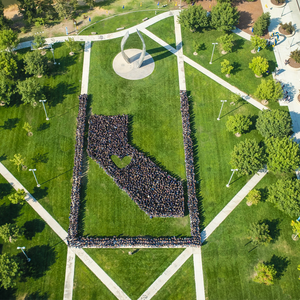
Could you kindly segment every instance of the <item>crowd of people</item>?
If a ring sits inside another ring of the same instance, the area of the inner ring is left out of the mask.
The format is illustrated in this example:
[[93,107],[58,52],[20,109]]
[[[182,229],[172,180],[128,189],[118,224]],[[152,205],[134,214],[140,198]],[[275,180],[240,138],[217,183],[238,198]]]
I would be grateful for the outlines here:
[[80,189],[81,185],[82,165],[83,152],[84,136],[85,125],[86,113],[86,107],[88,96],[85,94],[79,96],[79,110],[77,120],[76,138],[75,151],[73,173],[73,179],[71,195],[71,200],[69,221],[68,238],[69,241],[76,240],[78,233],[78,219],[80,204]]
[[198,204],[198,200],[196,196],[196,185],[194,169],[193,144],[191,136],[190,118],[188,97],[186,91],[180,91],[181,111],[183,131],[183,136],[185,155],[186,174],[187,180],[188,203],[188,207],[190,216],[190,220],[191,234],[194,237],[200,237],[200,232],[199,225],[200,221],[199,219]]
[[[124,190],[137,205],[151,217],[184,217],[184,194],[182,182],[169,175],[142,153],[128,143],[128,115],[106,116],[102,116],[92,115],[89,120],[89,127],[87,151],[90,157],[98,162],[108,175],[112,177],[120,189]],[[132,157],[130,162],[125,168],[119,168],[111,159],[112,154],[122,159],[127,156]]]
[[[128,128],[128,115],[120,116],[92,116],[89,120],[88,154],[99,163],[104,170],[113,178],[118,186],[127,192],[134,201],[151,217],[157,216],[170,217],[182,217],[184,213],[184,203],[183,188],[181,182],[164,172],[148,158],[128,144],[127,132]],[[187,180],[188,204],[190,216],[191,237],[163,237],[159,238],[137,237],[78,237],[78,219],[80,203],[80,189],[82,170],[83,147],[86,112],[87,95],[79,95],[79,110],[77,120],[76,141],[73,174],[73,178],[68,235],[68,242],[69,246],[81,248],[119,248],[123,247],[150,248],[164,247],[168,248],[185,247],[198,247],[201,243],[199,227],[198,203],[196,192],[193,156],[193,145],[191,137],[189,106],[186,91],[180,91],[181,109]],[[126,156],[131,156],[131,162],[126,167],[121,169],[116,166],[111,159],[112,154],[122,159]]]

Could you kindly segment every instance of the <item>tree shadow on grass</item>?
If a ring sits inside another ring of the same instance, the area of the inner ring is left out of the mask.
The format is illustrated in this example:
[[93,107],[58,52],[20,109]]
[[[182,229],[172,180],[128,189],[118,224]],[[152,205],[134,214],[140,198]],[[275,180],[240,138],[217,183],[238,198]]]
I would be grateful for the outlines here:
[[249,128],[247,132],[251,132],[251,131],[256,129],[256,124],[258,117],[258,115],[252,115],[250,116],[250,120],[252,123],[249,127]]
[[33,159],[32,157],[32,161],[34,165],[38,163],[47,163],[49,159],[48,157],[48,153],[37,153]]
[[9,119],[5,121],[4,120],[4,125],[0,126],[2,128],[6,130],[11,130],[16,127],[20,120],[20,118],[13,118]]
[[17,298],[16,294],[17,290],[17,288],[11,288],[7,289],[7,290],[1,287],[0,288],[0,299],[3,300],[16,300]]
[[28,264],[27,260],[22,257],[23,253],[19,253],[18,256],[21,260],[23,258],[22,263],[24,271],[24,277],[30,277],[34,279],[37,279],[45,275],[45,274],[55,262],[56,260],[57,253],[54,248],[49,245],[39,245],[28,249],[26,253],[31,260]]
[[1,226],[7,223],[14,223],[15,219],[20,216],[20,212],[22,208],[22,206],[9,203],[11,204],[7,205],[1,205],[0,208],[0,226]]
[[40,124],[37,129],[37,131],[42,131],[47,129],[50,128],[50,123],[43,122],[45,123]]
[[10,185],[12,184],[6,183],[0,183],[0,199],[2,199],[4,197],[9,195],[13,190],[12,186]]
[[59,104],[63,102],[67,95],[74,94],[78,88],[74,85],[76,84],[71,84],[64,82],[59,82],[55,87],[51,87],[47,86],[44,87],[44,92],[47,99],[47,104],[48,102],[49,107],[54,107]]
[[[4,154],[0,156],[0,162],[1,162],[7,159],[7,155],[5,154]],[[1,187],[0,189],[0,194],[1,192]],[[1,198],[1,197],[0,196],[0,198]]]
[[32,238],[37,234],[35,233],[39,233],[43,231],[45,227],[45,222],[39,219],[35,219],[30,221],[25,222],[23,226],[24,230],[24,235],[27,240],[32,240]]
[[237,62],[233,62],[232,64],[233,68],[232,73],[231,71],[232,75],[234,75],[241,71],[241,64]]
[[280,220],[278,219],[279,218],[271,220],[265,219],[259,223],[263,223],[267,225],[268,225],[270,233],[272,240],[271,242],[273,243],[277,240],[280,234],[280,230],[278,224],[279,226]]
[[49,297],[48,293],[45,293],[41,294],[38,292],[34,292],[34,293],[27,295],[26,296],[24,299],[25,300],[48,300],[49,298]]
[[240,39],[235,40],[233,44],[232,51],[233,52],[235,52],[244,48],[245,40],[242,38],[238,38]]
[[281,256],[273,255],[270,261],[265,264],[270,265],[274,265],[274,267],[277,272],[275,278],[279,280],[284,274],[287,268],[290,264],[290,260],[286,257]]
[[48,195],[48,187],[41,188],[39,187],[34,187],[33,192],[31,195],[37,200],[41,200],[42,199]]

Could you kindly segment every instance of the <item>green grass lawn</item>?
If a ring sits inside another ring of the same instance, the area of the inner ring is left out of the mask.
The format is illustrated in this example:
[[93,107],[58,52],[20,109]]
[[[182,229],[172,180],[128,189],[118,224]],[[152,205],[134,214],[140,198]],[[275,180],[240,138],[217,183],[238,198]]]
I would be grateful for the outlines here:
[[[133,249],[86,249],[86,251],[99,265],[120,287],[132,300],[138,299],[142,294],[167,268],[177,257],[184,249],[137,249],[136,253]],[[98,288],[103,288],[100,286],[90,290],[89,292],[82,290],[75,288],[75,294],[78,295],[78,299],[82,299],[83,296],[86,299],[94,299],[93,296]],[[132,255],[128,255],[129,250],[135,253]],[[83,275],[77,275],[79,279]],[[103,300],[107,298],[99,298]],[[168,298],[160,298],[164,300]]]
[[99,21],[99,22],[87,28],[80,33],[82,35],[89,35],[93,32],[96,32],[98,34],[104,34],[108,33],[115,32],[117,28],[125,27],[127,29],[138,24],[143,23],[143,18],[151,18],[160,13],[165,11],[159,11],[149,10],[151,11],[129,12],[126,14],[118,16],[114,16],[106,20],[104,19],[109,16],[98,16],[92,19],[91,23]]
[[173,17],[169,17],[150,26],[146,28],[160,38],[173,47],[176,48],[176,44],[175,31],[174,17],[172,16]]
[[[289,217],[275,208],[269,202],[262,202],[255,206],[248,207],[245,199],[240,204],[215,231],[208,239],[206,244],[202,247],[202,256],[204,273],[206,297],[213,300],[226,299],[230,300],[234,299],[273,300],[278,299],[282,300],[287,299],[299,300],[300,287],[298,278],[299,274],[297,267],[299,264],[299,242],[294,242],[291,237],[292,233]],[[262,221],[263,219],[269,226],[273,240],[269,245],[265,246],[254,247],[247,238],[247,231],[250,223]],[[272,286],[267,286],[253,282],[252,279],[254,275],[254,266],[260,261],[270,262],[274,264],[278,275]],[[267,175],[258,185],[258,189],[266,189],[272,182],[272,175]]]
[[191,256],[183,265],[167,282],[158,293],[151,299],[155,300],[168,299],[168,300],[189,299],[196,299],[195,282],[194,275],[193,256]]
[[[24,232],[23,236],[14,243],[5,243],[0,237],[0,254],[6,253],[18,260],[23,273],[20,277],[15,288],[5,290],[0,287],[0,299],[10,300],[11,299],[61,299],[63,296],[64,280],[66,260],[67,247],[53,231],[38,215],[27,203],[24,206],[11,204],[8,199],[8,195],[12,190],[10,185],[0,174],[0,226],[9,223],[17,224]],[[21,250],[17,250],[17,246],[26,246],[25,252],[31,259],[29,264]]]
[[[156,64],[154,72],[148,77],[142,80],[134,81],[126,80],[116,75],[112,67],[112,61],[119,52],[120,39],[94,43],[92,47],[89,89],[92,113],[108,115],[128,114],[132,120],[130,127],[130,143],[149,156],[166,170],[180,178],[185,179],[184,155],[181,120],[176,57],[170,56],[168,52],[147,37],[144,37],[148,52],[153,56]],[[129,197],[126,193],[121,191],[114,183],[112,179],[93,161],[89,158],[89,170],[84,194],[85,198],[84,234],[93,235],[127,235],[131,236],[140,235],[166,236],[183,234],[181,235],[190,236],[189,215],[182,218],[156,218],[150,219]],[[141,43],[135,33],[128,42],[127,48],[136,47]]]

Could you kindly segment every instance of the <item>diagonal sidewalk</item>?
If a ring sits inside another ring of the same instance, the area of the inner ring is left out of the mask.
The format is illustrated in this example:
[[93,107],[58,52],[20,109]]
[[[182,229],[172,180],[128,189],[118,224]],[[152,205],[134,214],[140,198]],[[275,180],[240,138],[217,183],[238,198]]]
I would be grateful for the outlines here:
[[[25,188],[7,169],[0,161],[0,173],[12,186],[15,190],[22,189],[24,190],[26,194],[25,199],[27,202],[38,214],[50,227],[67,245],[67,233],[58,223],[42,206]],[[116,283],[102,270],[84,250],[80,249],[72,248],[75,253],[82,261],[106,286],[118,299],[123,300],[131,300]]]
[[163,273],[163,274],[158,277],[153,283],[141,296],[138,300],[148,300],[152,298],[163,286],[178,270],[186,261],[193,253],[193,248],[186,248],[174,261]]
[[259,171],[246,183],[246,184],[232,199],[222,210],[208,225],[201,233],[201,238],[202,244],[212,233],[226,218],[237,206],[247,195],[259,182],[266,175],[268,171],[267,169],[263,169]]
[[63,300],[72,300],[73,292],[74,273],[75,269],[75,257],[76,257],[75,253],[71,247],[68,247],[67,255],[67,259],[65,276],[64,293]]
[[202,263],[201,248],[201,247],[197,248],[193,248],[193,254],[194,272],[195,282],[196,296],[196,300],[205,300],[205,293],[204,280]]

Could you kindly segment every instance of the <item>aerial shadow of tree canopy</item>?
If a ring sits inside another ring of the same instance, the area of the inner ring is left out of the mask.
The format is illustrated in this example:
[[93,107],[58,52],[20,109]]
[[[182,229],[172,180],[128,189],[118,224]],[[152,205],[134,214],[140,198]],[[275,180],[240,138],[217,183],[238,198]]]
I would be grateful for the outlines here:
[[14,300],[18,299],[16,297],[16,293],[17,289],[15,288],[10,288],[6,290],[6,289],[0,287],[0,299],[7,300]]
[[38,187],[34,187],[32,195],[36,200],[39,200],[47,196],[48,194],[48,187],[42,188]]
[[290,263],[290,259],[289,261],[287,257],[285,257],[275,255],[274,254],[269,262],[267,262],[267,265],[274,265],[274,267],[277,272],[275,278],[279,280],[283,275],[287,268]]
[[[3,161],[7,159],[7,156],[8,155],[4,154],[0,156],[0,162]],[[1,193],[1,188],[0,191]]]
[[60,82],[54,87],[48,86],[44,86],[44,93],[47,99],[47,104],[48,102],[49,107],[54,107],[58,104],[62,103],[66,96],[70,94],[74,94],[77,90],[78,87],[75,86],[75,84],[70,84],[66,82]]
[[13,189],[11,185],[8,183],[0,183],[0,199],[1,199],[6,196],[10,194],[11,193]]
[[2,128],[6,130],[10,130],[16,127],[18,123],[21,120],[18,118],[12,118],[10,119],[9,119],[5,121],[4,120],[4,125],[0,126]]
[[[20,205],[8,204],[10,205],[1,205],[0,208],[0,226],[1,226],[7,223],[14,223],[14,220],[18,217],[20,216],[20,211],[22,208],[22,206]],[[1,190],[1,186],[0,188]]]
[[40,124],[37,129],[37,131],[42,131],[48,129],[50,127],[50,123],[43,122],[45,123]]
[[280,230],[279,226],[280,220],[277,218],[272,220],[264,219],[264,220],[260,222],[268,225],[270,233],[270,235],[272,239],[272,243],[276,241],[278,238],[280,234]]
[[24,299],[25,300],[48,300],[49,298],[49,297],[48,293],[45,293],[41,294],[38,292],[34,292],[34,293],[27,295],[26,296]]
[[27,240],[31,240],[35,235],[37,233],[39,233],[43,231],[45,227],[45,222],[39,219],[35,219],[33,220],[32,220],[25,222],[23,226],[24,230],[24,235]]
[[[40,245],[27,249],[27,253],[26,253],[31,260],[28,264],[25,258],[25,261],[23,258],[24,277],[30,277],[36,279],[37,279],[45,275],[45,274],[55,262],[56,260],[57,253],[54,248],[49,245]],[[20,253],[18,255],[19,257],[24,254]]]
[[33,164],[42,163],[47,163],[49,159],[48,157],[48,153],[37,153],[32,159]]

